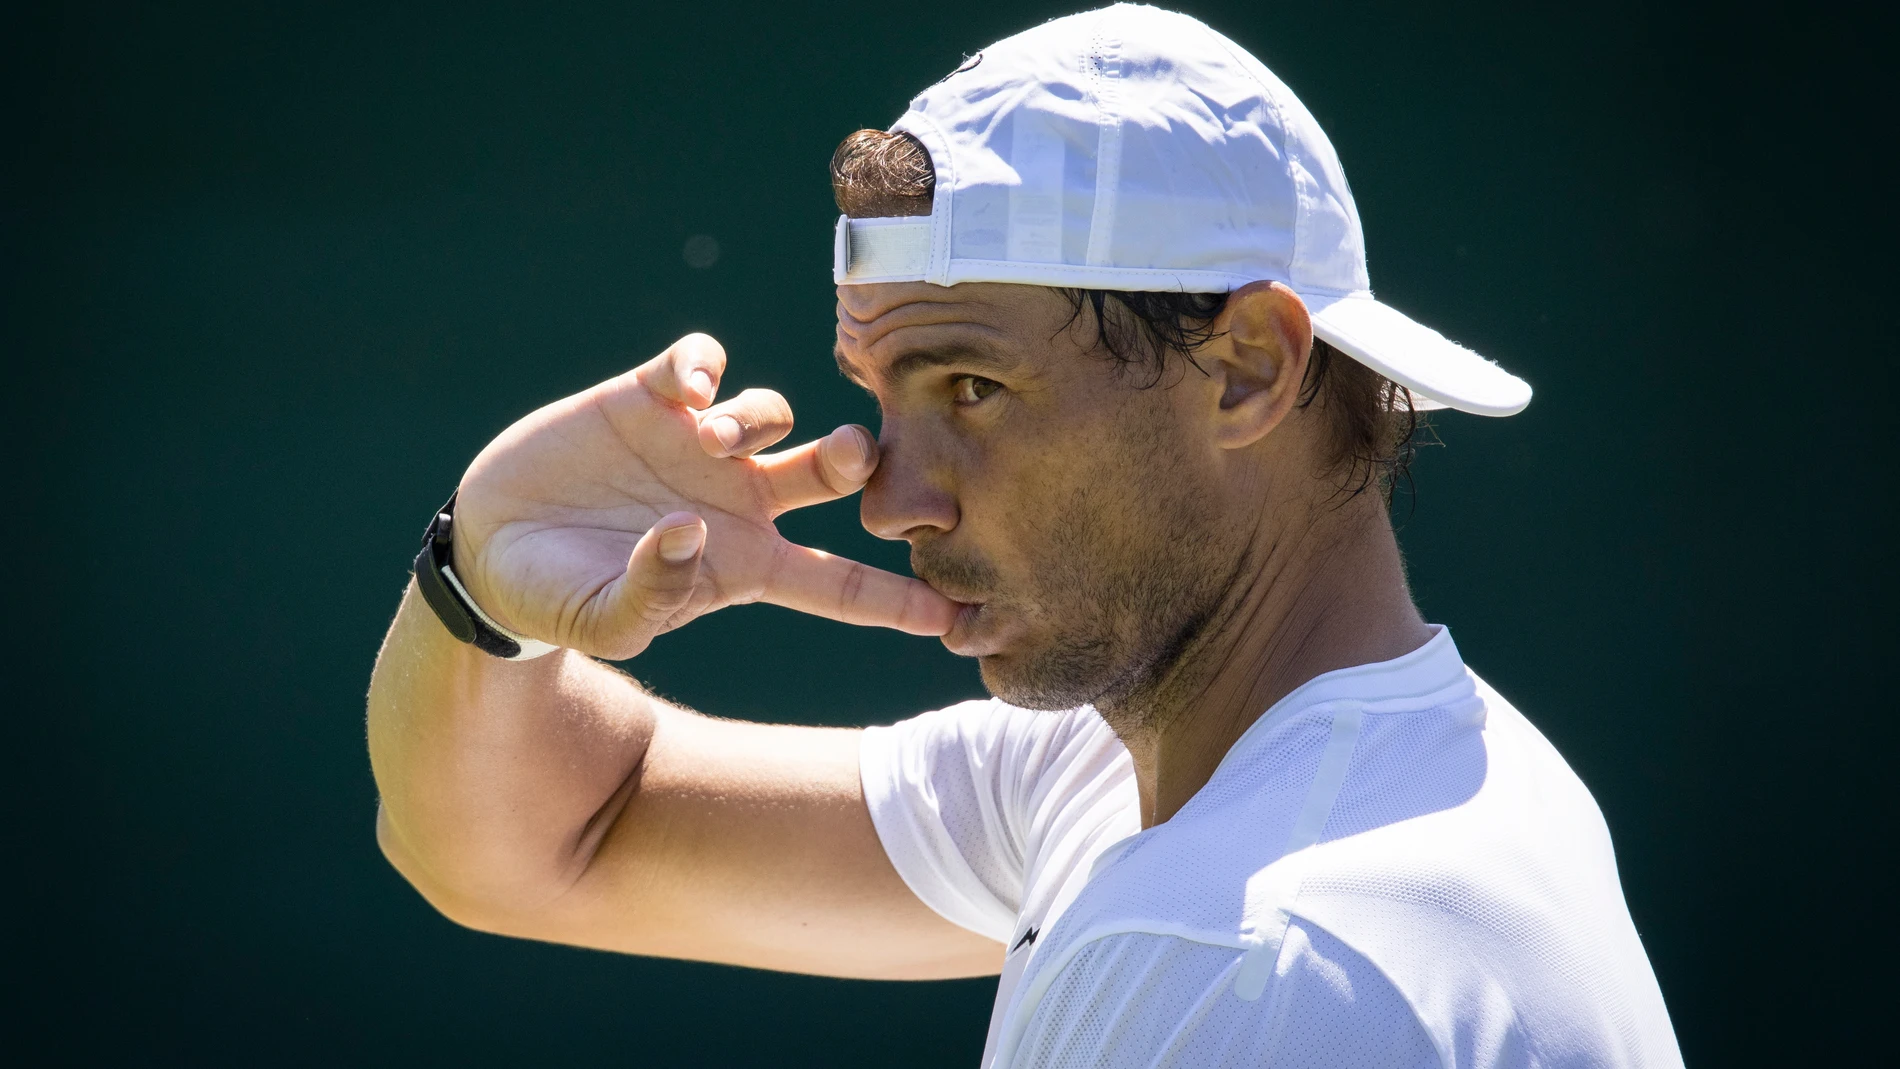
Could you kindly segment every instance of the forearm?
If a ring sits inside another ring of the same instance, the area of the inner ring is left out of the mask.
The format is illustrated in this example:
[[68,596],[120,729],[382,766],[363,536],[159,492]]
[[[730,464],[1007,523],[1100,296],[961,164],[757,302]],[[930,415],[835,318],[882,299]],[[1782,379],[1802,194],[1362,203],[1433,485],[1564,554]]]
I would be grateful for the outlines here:
[[974,975],[995,971],[1001,948],[940,918],[911,893],[884,853],[858,784],[858,732],[730,721],[698,716],[648,696],[630,679],[577,653],[563,652],[528,662],[499,661],[451,639],[411,587],[380,653],[368,700],[371,758],[383,801],[377,836],[389,860],[438,909],[460,924],[497,933],[622,951],[845,976],[917,978]]
[[578,653],[563,651],[527,662],[505,662],[452,639],[410,585],[379,655],[368,698],[368,731],[372,765],[382,799],[379,838],[392,861],[423,893],[460,920],[532,909],[563,891],[585,868],[614,813],[633,789],[656,722],[653,701],[628,679]]

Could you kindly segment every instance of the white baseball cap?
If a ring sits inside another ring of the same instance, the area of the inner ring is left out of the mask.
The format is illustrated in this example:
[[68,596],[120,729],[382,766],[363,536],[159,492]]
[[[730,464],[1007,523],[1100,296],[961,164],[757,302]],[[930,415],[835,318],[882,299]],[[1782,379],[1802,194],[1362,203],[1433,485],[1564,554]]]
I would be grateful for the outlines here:
[[1120,4],[1055,20],[986,48],[915,99],[892,129],[913,135],[927,148],[937,176],[930,216],[838,220],[833,276],[838,285],[912,281],[949,285],[980,281],[1128,291],[1227,292],[1261,279],[1284,282],[1306,301],[1317,336],[1413,392],[1415,406],[1503,416],[1526,408],[1532,393],[1528,383],[1372,297],[1362,226],[1337,155],[1316,121],[1285,85],[1245,50],[1190,16],[1141,5]]

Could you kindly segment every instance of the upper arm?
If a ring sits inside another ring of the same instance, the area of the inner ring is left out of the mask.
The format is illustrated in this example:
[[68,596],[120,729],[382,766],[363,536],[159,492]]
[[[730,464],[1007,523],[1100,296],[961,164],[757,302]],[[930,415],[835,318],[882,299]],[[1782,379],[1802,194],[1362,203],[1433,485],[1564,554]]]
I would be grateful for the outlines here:
[[511,925],[515,934],[626,952],[840,976],[919,979],[994,974],[1001,966],[1001,946],[946,920],[921,902],[892,867],[868,813],[859,773],[860,730],[741,723],[704,717],[656,701],[653,733],[640,767],[599,819],[606,826],[584,869],[558,898]]

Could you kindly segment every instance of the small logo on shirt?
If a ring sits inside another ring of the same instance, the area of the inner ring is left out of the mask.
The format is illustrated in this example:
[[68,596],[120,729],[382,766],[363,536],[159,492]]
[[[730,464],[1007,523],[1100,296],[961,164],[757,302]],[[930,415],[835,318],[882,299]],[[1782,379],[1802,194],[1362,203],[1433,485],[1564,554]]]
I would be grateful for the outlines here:
[[938,85],[959,74],[965,73],[979,65],[984,54],[980,51],[973,55],[967,56],[957,68],[939,80]]
[[1037,928],[1033,926],[1026,929],[1009,953],[1013,954],[1027,945],[1032,945],[1038,937],[1039,932]]

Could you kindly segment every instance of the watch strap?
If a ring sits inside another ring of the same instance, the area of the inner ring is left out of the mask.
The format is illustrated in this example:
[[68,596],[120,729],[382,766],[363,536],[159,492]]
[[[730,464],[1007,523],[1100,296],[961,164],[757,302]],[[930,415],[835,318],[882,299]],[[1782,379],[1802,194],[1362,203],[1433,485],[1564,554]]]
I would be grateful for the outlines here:
[[517,661],[535,659],[561,647],[517,634],[500,624],[480,608],[453,571],[454,507],[457,495],[452,494],[448,501],[438,510],[425,531],[422,548],[415,560],[414,571],[418,587],[426,603],[453,637],[498,658]]

